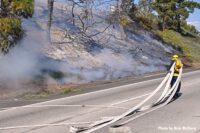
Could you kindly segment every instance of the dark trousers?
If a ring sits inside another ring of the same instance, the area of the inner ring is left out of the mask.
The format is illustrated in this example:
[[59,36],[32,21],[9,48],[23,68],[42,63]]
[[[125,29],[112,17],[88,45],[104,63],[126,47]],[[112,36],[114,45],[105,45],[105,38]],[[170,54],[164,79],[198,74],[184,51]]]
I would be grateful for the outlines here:
[[[178,77],[179,76],[173,76],[171,83],[171,87],[174,85]],[[177,91],[176,91],[175,95],[178,95],[179,91],[180,93],[181,84],[181,80],[180,83],[179,83]]]

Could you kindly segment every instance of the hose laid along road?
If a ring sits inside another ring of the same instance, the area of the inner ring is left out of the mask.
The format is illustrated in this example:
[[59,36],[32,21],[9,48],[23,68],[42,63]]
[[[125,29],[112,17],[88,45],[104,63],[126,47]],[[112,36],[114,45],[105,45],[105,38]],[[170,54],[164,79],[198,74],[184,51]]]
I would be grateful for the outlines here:
[[[180,83],[182,74],[182,70],[181,68],[180,73],[175,83],[172,87],[173,88],[169,89],[170,83],[172,79],[172,77],[174,73],[174,69],[175,63],[174,63],[171,68],[170,71],[163,80],[160,84],[149,96],[127,111],[122,114],[115,117],[110,118],[112,119],[107,119],[99,121],[96,122],[86,127],[71,127],[70,129],[70,133],[76,133],[80,132],[89,133],[97,131],[100,129],[105,127],[118,121],[127,117],[127,116],[134,115],[138,112],[136,111],[141,111],[153,108],[155,106],[162,107],[168,104],[172,99],[175,94],[176,90],[177,91],[179,83]],[[143,106],[146,102],[153,98],[158,92],[160,89],[165,88],[159,99],[156,102],[149,105]],[[134,117],[118,125],[116,125],[117,127],[120,126],[124,125],[135,118],[136,117]],[[167,100],[163,103],[159,103],[162,102],[165,100],[165,99]],[[170,96],[169,97],[169,98],[166,97]],[[166,86],[165,84],[166,82]]]

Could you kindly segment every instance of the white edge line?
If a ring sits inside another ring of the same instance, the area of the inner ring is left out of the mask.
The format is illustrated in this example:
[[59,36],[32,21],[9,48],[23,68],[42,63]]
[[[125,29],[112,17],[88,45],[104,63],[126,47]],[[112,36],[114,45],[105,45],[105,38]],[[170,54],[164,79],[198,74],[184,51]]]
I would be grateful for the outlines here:
[[52,124],[48,124],[34,125],[30,125],[18,126],[4,127],[0,127],[0,130],[9,130],[13,129],[26,128],[31,128],[40,127],[55,126],[60,126],[73,125],[77,125],[81,124],[79,125],[92,123],[94,122],[82,122],[80,123],[64,123]]
[[[129,87],[133,85],[139,84],[152,81],[157,80],[159,80],[163,78],[162,76],[161,78],[153,79],[139,82],[126,85],[119,86],[105,89],[92,92],[85,93],[77,95],[67,97],[56,99],[51,100],[43,102],[37,103],[32,104],[23,106],[16,107],[12,107],[9,109],[0,111],[0,113],[8,111],[15,109],[23,108],[29,106],[39,105],[47,103],[60,101],[69,99],[82,96],[86,96],[90,94],[94,94],[96,93],[110,91],[121,88],[122,87]],[[139,95],[138,97],[140,97]]]
[[[105,89],[92,92],[85,93],[77,95],[67,97],[56,99],[51,100],[43,102],[37,103],[32,104],[23,106],[16,107],[10,108],[12,109],[5,110],[1,110],[0,113],[8,111],[15,109],[21,108],[22,107],[22,108],[28,106],[38,105],[47,103],[54,102],[58,101],[65,100],[81,96],[83,96],[96,93],[109,91],[121,88],[122,87],[129,87],[133,85],[139,84],[147,82],[149,82],[162,79],[163,78],[165,77],[163,77],[159,78],[153,79],[142,81],[139,82],[126,85],[119,86]],[[182,75],[187,75],[192,73],[196,73],[195,72],[200,70],[195,70],[197,71],[188,72]]]
[[[130,108],[121,107],[112,105],[111,106],[103,105],[43,105],[39,106],[25,106],[27,107],[24,106],[20,108],[38,108],[53,107],[81,107],[86,108],[84,107],[98,108],[112,108],[121,109],[125,109],[126,110]],[[17,109],[14,107],[10,107],[12,108],[0,108],[0,109],[4,110],[2,109]]]
[[145,78],[157,76],[162,75],[167,73],[161,72],[163,73],[156,74],[152,75],[154,74],[151,75],[148,75],[144,76]]

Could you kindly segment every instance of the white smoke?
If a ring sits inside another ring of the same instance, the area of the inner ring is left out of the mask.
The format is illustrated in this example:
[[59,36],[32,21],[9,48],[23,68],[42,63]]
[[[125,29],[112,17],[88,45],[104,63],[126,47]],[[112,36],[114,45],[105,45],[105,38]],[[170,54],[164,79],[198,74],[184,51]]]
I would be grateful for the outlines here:
[[[170,51],[167,47],[163,47],[161,43],[156,41],[147,35],[137,35],[131,34],[129,41],[123,40],[118,40],[112,37],[106,45],[105,43],[105,47],[98,52],[86,53],[84,59],[77,54],[76,60],[72,60],[71,58],[67,58],[67,56],[65,60],[56,60],[53,58],[48,58],[44,52],[44,48],[52,47],[48,39],[46,34],[47,12],[46,2],[42,2],[39,0],[35,0],[35,14],[33,18],[27,20],[23,20],[23,27],[25,31],[25,35],[21,41],[6,55],[0,58],[0,88],[2,84],[11,84],[15,81],[13,88],[22,88],[21,83],[25,81],[30,81],[39,75],[45,77],[48,83],[53,83],[57,82],[62,83],[69,83],[73,82],[78,83],[88,82],[96,80],[108,80],[120,77],[142,74],[146,72],[151,72],[165,69],[165,66],[160,67],[159,65],[163,65],[167,59],[163,53],[166,49]],[[143,49],[142,54],[136,55],[128,51],[133,48],[133,47]],[[62,78],[55,79],[47,72],[58,72],[58,76],[60,74]],[[56,23],[56,26],[65,26],[67,25],[65,20],[59,19],[58,23]],[[65,52],[71,53],[64,44],[63,46],[64,51],[60,48],[59,50],[65,54]],[[113,29],[115,30],[110,30],[111,34],[119,34],[119,29]],[[107,36],[107,33],[99,36]],[[82,53],[77,49],[77,53]],[[162,57],[164,59],[159,59],[158,57]],[[153,54],[156,50],[157,54]],[[115,51],[119,50],[119,52]]]

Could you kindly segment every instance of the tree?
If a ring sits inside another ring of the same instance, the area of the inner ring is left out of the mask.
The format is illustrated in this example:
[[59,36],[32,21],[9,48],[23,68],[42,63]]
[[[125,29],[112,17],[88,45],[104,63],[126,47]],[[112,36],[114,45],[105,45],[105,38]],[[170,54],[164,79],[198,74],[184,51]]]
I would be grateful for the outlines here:
[[167,22],[169,22],[173,15],[174,15],[172,9],[175,4],[174,0],[156,0],[153,4],[154,9],[155,9],[158,14],[158,16],[161,20],[161,25],[163,32],[167,27]]
[[155,10],[158,14],[158,15],[161,19],[162,27],[163,30],[169,27],[170,28],[175,28],[179,32],[181,32],[181,23],[187,19],[188,18],[190,13],[194,13],[193,12],[195,8],[200,8],[200,3],[186,0],[156,0],[153,4],[153,6]]
[[175,16],[175,26],[177,27],[177,31],[181,32],[181,22],[185,20],[189,17],[189,14],[194,12],[194,8],[200,8],[200,3],[195,2],[191,1],[183,0],[175,0],[176,4],[174,12]]

